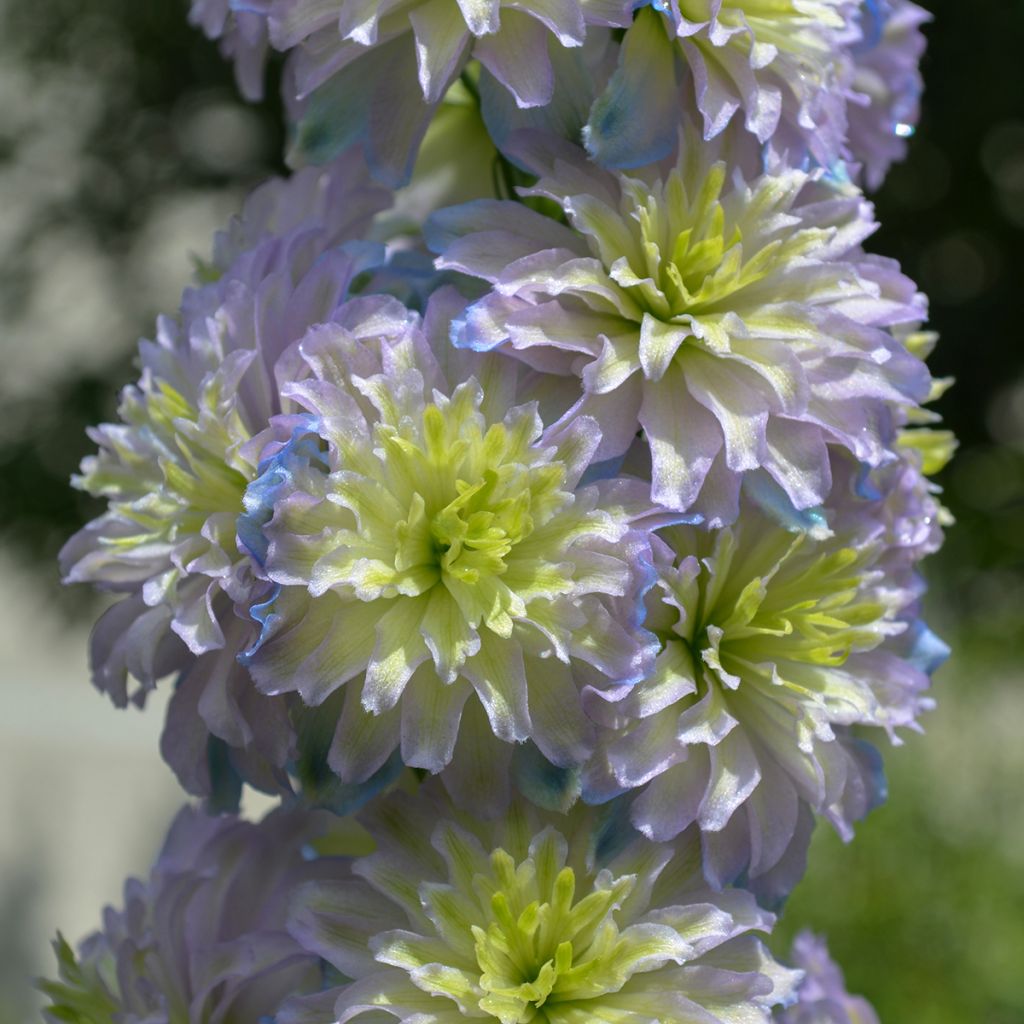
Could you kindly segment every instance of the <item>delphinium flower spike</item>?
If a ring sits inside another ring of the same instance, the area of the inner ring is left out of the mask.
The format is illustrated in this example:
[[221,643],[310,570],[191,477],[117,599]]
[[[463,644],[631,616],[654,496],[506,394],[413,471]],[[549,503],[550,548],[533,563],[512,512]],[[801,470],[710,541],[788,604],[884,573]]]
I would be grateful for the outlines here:
[[[893,261],[866,253],[875,213],[857,185],[878,186],[915,123],[925,13],[909,0],[191,0],[190,18],[234,62],[241,92],[260,96],[271,49],[282,52],[291,164],[324,163],[258,189],[217,239],[176,316],[159,320],[156,341],[141,343],[139,382],[124,390],[118,423],[99,426],[77,485],[108,502],[61,552],[65,579],[89,582],[119,597],[98,621],[91,644],[94,682],[118,704],[141,703],[163,675],[177,673],[161,750],[206,811],[237,804],[243,781],[285,798],[260,824],[185,809],[177,818],[148,883],[129,882],[124,912],[111,911],[77,956],[59,943],[48,1019],[106,1024],[878,1024],[873,1010],[849,994],[823,943],[803,934],[783,967],[757,936],[803,872],[812,827],[827,819],[844,836],[885,794],[879,735],[895,741],[930,707],[929,675],[948,651],[923,622],[919,565],[950,522],[932,478],[956,444],[923,406],[947,387],[926,366],[925,299]],[[423,208],[488,189],[489,175],[437,171],[437,153],[464,141],[488,165],[494,197],[425,214]],[[408,192],[419,146],[441,104],[464,105],[425,150]]]

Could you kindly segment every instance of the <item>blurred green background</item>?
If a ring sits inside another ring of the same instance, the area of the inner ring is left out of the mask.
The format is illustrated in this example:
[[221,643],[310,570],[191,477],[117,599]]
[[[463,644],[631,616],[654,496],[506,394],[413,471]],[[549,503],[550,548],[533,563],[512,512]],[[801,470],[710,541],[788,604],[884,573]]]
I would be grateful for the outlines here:
[[[935,679],[938,708],[925,722],[927,733],[888,753],[890,801],[863,823],[849,847],[820,829],[807,878],[787,905],[779,943],[803,925],[826,932],[852,988],[873,1000],[885,1024],[1019,1024],[1024,1021],[1024,449],[1024,351],[1020,329],[1024,279],[1024,5],[1016,0],[933,1],[923,120],[906,163],[896,168],[876,199],[883,227],[871,247],[898,259],[932,299],[932,326],[943,335],[932,368],[958,382],[939,408],[961,440],[960,453],[941,481],[958,524],[928,568],[930,620],[954,646],[954,656]],[[236,98],[231,75],[214,48],[184,22],[184,0],[0,0],[0,454],[0,602],[39,608],[77,653],[93,610],[87,594],[60,590],[53,559],[62,541],[96,510],[66,482],[88,448],[84,427],[112,415],[118,388],[130,378],[133,344],[160,309],[172,309],[189,270],[187,252],[205,253],[210,232],[236,208],[247,186],[279,167],[280,113],[274,102],[250,108]],[[25,976],[50,967],[45,943],[54,925],[45,895],[76,883],[76,849],[58,866],[40,848],[70,820],[67,787],[26,777],[5,738],[23,733],[18,693],[31,693],[37,648],[11,630],[1,634],[6,730],[0,737],[5,803],[0,850],[0,1024],[32,1019],[34,1003]],[[132,870],[143,871],[175,798],[164,769],[155,764],[161,797],[140,794],[114,841]],[[97,788],[76,800],[99,822],[92,834],[100,844],[106,795]],[[87,690],[83,649],[65,682],[76,694]],[[117,893],[84,891],[81,901],[96,910]],[[55,777],[69,770],[56,743]],[[46,793],[28,809],[17,793]],[[90,694],[101,716],[120,717]]]

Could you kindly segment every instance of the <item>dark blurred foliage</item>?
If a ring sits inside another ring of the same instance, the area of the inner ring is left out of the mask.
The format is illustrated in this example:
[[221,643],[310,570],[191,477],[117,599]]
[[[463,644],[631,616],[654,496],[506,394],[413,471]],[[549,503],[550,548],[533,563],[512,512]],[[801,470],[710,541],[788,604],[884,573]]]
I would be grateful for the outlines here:
[[[71,226],[91,237],[101,249],[127,259],[154,201],[170,193],[251,183],[279,170],[283,136],[277,84],[270,80],[267,103],[244,110],[260,140],[254,160],[251,147],[234,161],[231,154],[198,153],[188,121],[215,104],[238,104],[231,70],[208,40],[186,23],[184,0],[8,0],[0,3],[0,36],[4,60],[15,58],[42,78],[49,68],[73,69],[99,81],[104,104],[77,156],[86,170],[71,193],[39,207],[24,232],[34,234]],[[0,435],[0,540],[50,577],[57,597],[54,557],[64,539],[97,511],[97,504],[68,486],[69,478],[91,446],[84,433],[87,426],[113,416],[119,388],[131,378],[134,342],[151,330],[156,308],[144,312],[111,359],[83,374],[74,370],[51,381],[45,391],[16,397],[4,410],[5,426]],[[26,289],[26,265],[13,255],[0,268],[0,321],[15,312]],[[0,135],[0,166],[16,157],[25,139]]]
[[[931,326],[941,334],[932,369],[958,380],[938,408],[962,441],[959,455],[940,481],[958,524],[930,566],[932,616],[957,652],[935,681],[939,710],[925,723],[930,733],[889,754],[892,799],[860,826],[856,841],[846,848],[822,828],[816,839],[809,874],[788,905],[779,942],[805,923],[826,932],[854,990],[868,994],[888,1024],[1015,1024],[1024,1020],[1024,815],[1021,808],[1024,620],[1024,359],[1019,302],[1024,295],[1024,4],[1018,0],[924,0],[934,14],[925,66],[924,117],[905,163],[895,168],[876,199],[882,228],[873,241],[874,250],[897,258],[931,298]],[[45,68],[73,65],[104,80],[105,107],[83,143],[88,169],[71,195],[41,208],[27,230],[38,234],[72,223],[126,258],[156,196],[199,188],[239,188],[276,169],[282,142],[278,104],[246,108],[236,98],[230,70],[207,41],[185,23],[185,0],[0,0],[0,48]],[[149,331],[155,309],[145,309],[117,354],[83,374],[72,367],[48,386],[7,403],[0,436],[0,537],[58,592],[53,559],[62,540],[96,511],[66,481],[90,446],[84,427],[113,414],[118,387],[130,378],[134,338]],[[184,128],[208,107],[212,96],[218,109],[242,110],[262,141],[239,154],[204,152]],[[11,258],[0,270],[0,316],[15,309],[25,286],[25,265]],[[0,170],[16,155],[21,139],[0,134]]]
[[882,227],[872,247],[897,259],[931,299],[931,326],[942,334],[931,363],[936,374],[955,376],[957,384],[938,407],[961,441],[961,452],[943,477],[948,503],[959,521],[930,574],[943,590],[956,595],[957,618],[1001,644],[1021,625],[1024,600],[1024,355],[1020,301],[1024,288],[1024,65],[1019,57],[1024,40],[1024,4],[1002,0],[977,0],[969,4],[947,0],[923,0],[934,15],[923,70],[926,83],[923,120],[905,163],[894,168],[876,200]]

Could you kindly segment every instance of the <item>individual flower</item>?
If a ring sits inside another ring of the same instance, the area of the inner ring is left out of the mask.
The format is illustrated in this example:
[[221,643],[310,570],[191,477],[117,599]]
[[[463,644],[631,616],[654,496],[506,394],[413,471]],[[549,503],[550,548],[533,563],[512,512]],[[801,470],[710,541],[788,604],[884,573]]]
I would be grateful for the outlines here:
[[[383,372],[365,374],[324,330],[299,345],[310,375],[285,387],[287,397],[306,411],[306,418],[286,419],[246,497],[247,521],[262,524],[250,547],[265,545],[264,572],[279,588],[274,599],[254,610],[264,630],[245,660],[258,687],[271,695],[295,691],[314,707],[344,688],[330,763],[343,781],[360,783],[400,748],[403,763],[438,773],[454,758],[453,787],[506,787],[510,745],[532,739],[551,763],[564,767],[581,764],[593,746],[593,728],[580,707],[580,687],[617,688],[642,678],[650,664],[655,640],[638,625],[640,594],[649,581],[647,535],[630,523],[650,511],[645,484],[622,480],[579,486],[601,436],[586,416],[557,431],[545,430],[535,403],[515,406],[516,362],[437,348],[448,366],[439,365],[423,337],[383,348]],[[445,337],[462,300],[447,290],[436,294],[426,314],[425,335]],[[626,610],[612,617],[611,601]]]
[[870,205],[855,191],[836,189],[817,175],[783,167],[748,181],[716,156],[714,144],[689,145],[674,168],[649,180],[602,171],[580,160],[578,151],[553,143],[548,154],[531,142],[521,146],[521,160],[543,176],[526,194],[553,200],[564,210],[568,226],[511,201],[470,203],[435,214],[427,234],[442,266],[490,281],[492,292],[468,308],[452,337],[456,345],[482,350],[499,347],[545,372],[580,379],[583,392],[564,417],[594,416],[603,431],[599,460],[623,454],[640,428],[651,450],[654,500],[669,508],[702,513],[713,526],[735,520],[742,475],[762,468],[782,487],[797,510],[822,503],[831,487],[828,446],[839,445],[872,467],[885,461],[892,404],[919,401],[928,393],[928,371],[888,329],[921,318],[924,300],[892,261],[866,254],[859,245],[875,228]]
[[360,142],[376,178],[395,188],[408,180],[417,149],[439,103],[464,71],[472,88],[478,75],[506,90],[520,109],[540,108],[552,102],[561,49],[581,47],[595,28],[609,36],[609,27],[628,27],[633,16],[630,0],[568,0],[554,5],[541,0],[492,0],[476,4],[453,0],[394,0],[362,6],[354,0],[258,0],[243,5],[232,0],[194,0],[192,19],[212,38],[221,37],[222,52],[239,62],[238,76],[246,95],[253,95],[254,49],[266,43],[288,54],[284,82],[289,117],[294,125],[290,163],[321,163]]
[[550,39],[565,47],[582,46],[589,25],[626,27],[630,21],[631,5],[615,0],[569,0],[557,6],[534,0],[512,3],[494,0],[474,5],[453,0],[387,0],[362,10],[351,0],[271,0],[269,22],[272,45],[282,50],[297,49],[295,73],[299,94],[307,94],[341,69],[377,47],[382,55],[388,42],[404,37],[415,42],[415,59],[423,100],[430,105],[439,101],[472,57],[508,89],[522,108],[550,103],[555,88],[548,48]]
[[[594,106],[586,135],[589,153],[606,166],[634,167],[665,156],[680,105],[695,106],[701,115],[704,140],[718,136],[736,118],[759,143],[771,143],[777,151],[788,151],[794,164],[809,152],[819,165],[828,167],[843,155],[852,64],[844,42],[857,34],[857,0],[783,0],[767,4],[758,0],[671,0],[640,11],[623,43],[618,71]],[[618,135],[635,133],[632,121],[650,121],[644,130],[667,145],[659,151],[641,147],[630,152],[621,145]],[[682,98],[674,84],[678,62],[686,85]]]
[[927,43],[920,27],[931,18],[927,11],[909,0],[871,0],[862,4],[860,19],[863,38],[853,49],[854,60],[853,97],[848,108],[849,148],[853,160],[861,165],[867,189],[874,190],[880,187],[891,164],[905,158],[908,139],[913,135],[919,118],[919,102],[923,87],[919,64]]
[[[144,702],[146,693],[168,672],[186,670],[172,702],[171,719],[180,734],[185,704],[194,707],[213,735],[238,748],[247,747],[269,762],[258,775],[265,789],[291,747],[287,715],[280,702],[259,701],[234,657],[248,642],[248,625],[232,611],[236,601],[246,606],[266,585],[252,574],[248,557],[236,544],[236,524],[247,484],[258,474],[258,455],[247,444],[283,408],[277,375],[282,354],[313,325],[335,320],[343,331],[377,330],[375,302],[346,304],[349,283],[368,265],[383,258],[378,248],[356,241],[388,194],[368,185],[357,159],[350,157],[326,171],[310,171],[257,189],[239,220],[217,238],[213,262],[200,270],[207,283],[186,290],[179,317],[158,319],[156,339],[140,343],[141,378],[122,392],[118,423],[101,425],[90,432],[100,451],[86,458],[74,485],[107,502],[107,511],[70,539],[60,555],[65,582],[88,582],[121,596],[99,619],[90,642],[94,683],[118,705]],[[211,785],[206,758],[176,741],[164,745],[191,792],[207,793]],[[193,734],[187,742],[200,747],[206,738]]]
[[[932,705],[923,695],[936,660],[936,641],[916,619],[917,579],[889,560],[894,543],[881,516],[874,530],[844,529],[844,516],[834,507],[864,500],[837,490],[814,530],[792,530],[750,503],[733,526],[715,531],[678,525],[663,532],[655,549],[659,580],[648,596],[647,624],[663,643],[651,676],[613,706],[594,694],[588,709],[608,724],[602,760],[597,758],[585,790],[591,799],[638,789],[630,814],[635,825],[654,840],[665,841],[694,825],[702,835],[706,877],[717,886],[743,876],[767,900],[782,897],[801,876],[813,814],[827,818],[845,839],[852,835],[852,824],[885,797],[879,756],[854,727],[882,729],[897,743],[897,729],[915,727],[918,715]],[[905,495],[896,488],[886,499],[901,505]],[[867,514],[853,523],[859,529],[869,518]],[[839,531],[829,534],[825,518]]]
[[291,895],[305,883],[331,875],[331,858],[309,860],[304,849],[326,831],[331,817],[321,812],[275,811],[257,825],[231,817],[211,817],[186,807],[175,818],[158,860],[146,882],[130,878],[125,886],[123,910],[106,909],[102,929],[85,939],[76,955],[62,938],[55,943],[60,979],[39,984],[51,1002],[43,1017],[52,1024],[67,1020],[93,1024],[178,1024],[246,1024],[270,1018],[285,998],[320,989],[323,977],[321,960],[289,935],[286,927]]
[[789,1006],[776,1011],[773,1019],[779,1024],[879,1024],[878,1015],[864,997],[849,995],[842,972],[831,958],[824,940],[805,930],[795,938],[790,958],[794,966],[803,971],[804,976],[798,987],[796,1001]]
[[191,0],[189,22],[201,29],[208,39],[219,40],[221,55],[234,63],[237,83],[242,96],[251,101],[259,101],[263,95],[263,81],[266,57],[269,45],[265,11],[259,0],[246,0],[245,7],[230,0]]
[[567,816],[545,814],[518,802],[508,817],[490,823],[458,812],[444,800],[422,790],[414,799],[401,793],[361,817],[377,848],[353,864],[355,878],[313,883],[300,890],[290,925],[292,936],[352,980],[349,984],[285,1006],[278,1018],[281,1024],[378,1020],[455,1024],[468,1018],[514,1024],[581,1024],[592,1021],[730,1024],[771,1021],[771,1008],[789,1000],[800,974],[780,967],[753,932],[769,930],[774,920],[743,892],[713,894],[693,885],[693,867],[681,850],[601,831],[591,810],[579,806]]

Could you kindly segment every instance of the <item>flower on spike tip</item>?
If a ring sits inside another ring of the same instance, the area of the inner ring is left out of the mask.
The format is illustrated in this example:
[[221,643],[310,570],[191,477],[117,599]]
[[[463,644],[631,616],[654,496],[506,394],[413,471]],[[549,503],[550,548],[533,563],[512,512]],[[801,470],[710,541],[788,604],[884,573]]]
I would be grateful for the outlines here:
[[[849,532],[795,530],[750,504],[732,527],[714,531],[680,525],[664,531],[654,545],[660,580],[648,595],[647,625],[663,642],[653,673],[616,705],[606,704],[594,693],[587,709],[610,728],[583,790],[590,800],[637,789],[630,814],[635,825],[654,840],[668,840],[694,825],[701,833],[707,879],[720,886],[743,874],[764,899],[775,900],[786,894],[802,873],[813,815],[824,816],[847,839],[854,823],[885,796],[878,752],[850,731],[855,727],[880,727],[895,741],[897,728],[915,728],[917,715],[932,705],[922,694],[944,647],[917,621],[913,610],[921,589],[903,554],[893,563],[884,515],[869,530],[870,514],[846,518],[833,507],[823,510],[831,522],[845,522]],[[878,516],[881,495],[868,500],[840,492],[832,497],[837,504],[862,502]],[[904,498],[898,490],[889,498],[899,504]]]
[[712,526],[735,520],[742,476],[753,469],[765,469],[801,510],[821,504],[831,488],[828,445],[843,446],[869,466],[885,462],[892,404],[919,401],[928,393],[928,371],[889,330],[896,325],[921,320],[923,299],[892,261],[865,254],[859,244],[875,229],[871,208],[856,191],[834,189],[817,176],[784,167],[748,181],[716,156],[716,145],[694,142],[668,174],[643,179],[604,172],[584,162],[578,150],[548,140],[521,139],[518,158],[542,177],[528,193],[556,201],[569,220],[566,226],[514,202],[477,202],[439,212],[427,227],[441,266],[489,280],[493,291],[467,309],[452,337],[456,345],[482,350],[499,347],[547,373],[580,379],[583,393],[564,416],[593,415],[603,431],[599,460],[621,455],[641,428],[652,456],[653,498],[665,507],[700,512]]
[[290,932],[352,982],[285,1006],[278,1021],[336,1022],[387,1019],[455,1024],[468,1018],[510,1024],[578,1024],[611,1019],[622,1024],[664,1024],[769,1022],[772,1007],[789,1001],[800,975],[777,964],[753,932],[770,930],[774,919],[743,892],[709,893],[695,876],[691,852],[601,832],[600,816],[580,805],[567,815],[545,814],[518,800],[505,817],[489,823],[459,812],[427,786],[413,798],[397,793],[360,817],[376,846],[374,853],[356,860],[351,871],[360,881],[342,879],[305,885],[296,898]]
[[[593,728],[580,707],[580,687],[617,688],[644,677],[653,654],[654,638],[639,627],[640,594],[649,581],[647,534],[631,526],[631,519],[651,511],[645,485],[624,480],[579,487],[600,437],[592,421],[584,417],[557,433],[545,431],[534,405],[514,406],[517,363],[494,356],[450,353],[452,387],[427,348],[385,354],[384,373],[362,376],[330,349],[311,341],[301,347],[312,376],[288,387],[288,397],[307,411],[306,432],[321,439],[319,451],[263,504],[263,479],[275,479],[277,458],[290,459],[302,429],[288,420],[264,476],[250,487],[249,514],[262,524],[265,574],[280,588],[272,601],[254,612],[264,625],[262,637],[244,659],[257,685],[267,693],[297,692],[311,706],[331,699],[340,716],[329,761],[342,779],[356,783],[376,771],[399,746],[404,763],[436,773],[457,760],[447,778],[455,790],[505,789],[510,745],[532,739],[551,763],[565,768],[582,763],[593,746]],[[615,618],[608,612],[612,599],[627,609]],[[445,300],[436,295],[426,320]]]
[[333,826],[333,816],[322,812],[277,810],[257,824],[226,816],[212,817],[187,807],[176,816],[148,881],[129,879],[124,888],[124,909],[106,908],[102,929],[83,940],[76,955],[62,937],[54,943],[60,977],[39,983],[50,1004],[42,1013],[49,1024],[71,1021],[87,1024],[175,1022],[246,1024],[269,1019],[284,1000],[299,993],[319,991],[323,980],[321,960],[290,937],[285,929],[291,895],[302,885],[330,874],[330,859],[310,860],[304,853]]
[[873,1007],[862,997],[849,994],[841,969],[832,959],[824,940],[808,931],[801,931],[794,940],[790,960],[794,966],[805,973],[798,987],[796,999],[790,1006],[776,1010],[773,1020],[778,1024],[879,1024],[879,1019]]

